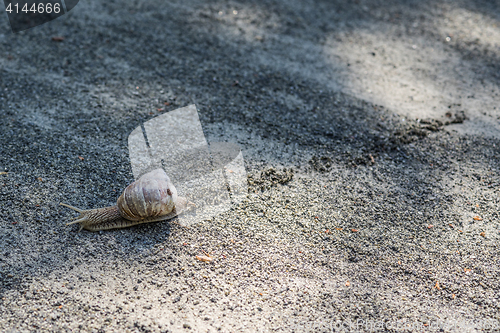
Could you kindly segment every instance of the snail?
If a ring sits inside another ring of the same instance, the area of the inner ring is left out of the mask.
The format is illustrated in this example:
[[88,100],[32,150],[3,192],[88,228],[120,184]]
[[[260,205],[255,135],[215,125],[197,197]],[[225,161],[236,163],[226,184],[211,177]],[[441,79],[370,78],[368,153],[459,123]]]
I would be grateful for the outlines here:
[[86,229],[92,231],[96,231],[127,227],[143,223],[168,220],[195,206],[184,197],[179,197],[174,186],[163,169],[157,169],[145,174],[136,181],[127,186],[117,201],[117,205],[103,208],[84,210],[62,203],[59,204],[74,210],[80,213],[76,220],[66,225],[80,224],[80,229]]

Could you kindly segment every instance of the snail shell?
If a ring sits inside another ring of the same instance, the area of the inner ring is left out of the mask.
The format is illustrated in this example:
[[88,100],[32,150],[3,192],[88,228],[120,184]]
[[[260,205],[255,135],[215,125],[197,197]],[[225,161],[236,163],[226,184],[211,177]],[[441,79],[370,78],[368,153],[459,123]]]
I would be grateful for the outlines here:
[[157,169],[146,174],[128,186],[126,188],[118,199],[117,204],[120,214],[124,218],[133,221],[139,221],[149,217],[162,216],[171,212],[175,207],[175,202],[178,200],[177,191],[163,169]]
[[194,205],[185,198],[178,196],[175,188],[170,179],[163,169],[156,169],[144,175],[128,186],[126,188],[117,200],[117,205],[103,208],[84,210],[62,203],[60,204],[81,213],[76,220],[67,225],[79,223],[82,228],[92,231],[104,230],[118,228],[123,228],[138,224],[166,220],[170,219],[187,210]]

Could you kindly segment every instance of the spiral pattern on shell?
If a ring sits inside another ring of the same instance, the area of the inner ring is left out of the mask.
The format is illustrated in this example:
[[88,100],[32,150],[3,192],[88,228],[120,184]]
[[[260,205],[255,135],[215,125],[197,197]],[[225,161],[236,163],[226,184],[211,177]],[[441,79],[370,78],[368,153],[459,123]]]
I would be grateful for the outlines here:
[[144,175],[127,187],[118,199],[117,204],[120,215],[124,218],[133,221],[139,221],[148,218],[166,215],[172,212],[175,208],[175,204],[177,201],[177,191],[169,178],[163,169],[156,169]]

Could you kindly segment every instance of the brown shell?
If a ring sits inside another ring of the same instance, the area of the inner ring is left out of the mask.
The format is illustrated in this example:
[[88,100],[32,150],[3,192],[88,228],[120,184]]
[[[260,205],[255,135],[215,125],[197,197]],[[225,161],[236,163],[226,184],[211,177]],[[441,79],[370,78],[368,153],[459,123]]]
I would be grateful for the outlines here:
[[120,215],[124,218],[133,221],[138,221],[147,218],[170,214],[175,207],[177,199],[177,191],[164,170],[160,169],[156,169],[144,175],[127,187],[118,199],[117,204]]

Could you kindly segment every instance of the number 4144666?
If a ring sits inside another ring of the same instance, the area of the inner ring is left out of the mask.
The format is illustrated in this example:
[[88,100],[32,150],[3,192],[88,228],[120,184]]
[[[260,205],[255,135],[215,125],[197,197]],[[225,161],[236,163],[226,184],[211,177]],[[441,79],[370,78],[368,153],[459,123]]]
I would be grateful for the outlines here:
[[5,10],[9,13],[15,12],[14,13],[24,12],[25,13],[50,13],[54,12],[55,13],[59,13],[61,9],[59,3],[52,4],[50,3],[45,3],[47,4],[42,3],[34,4],[30,7],[25,3],[23,7],[19,11],[19,4],[15,4],[9,3],[9,4]]

